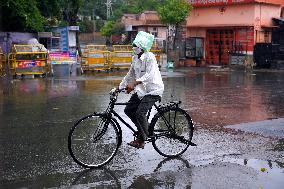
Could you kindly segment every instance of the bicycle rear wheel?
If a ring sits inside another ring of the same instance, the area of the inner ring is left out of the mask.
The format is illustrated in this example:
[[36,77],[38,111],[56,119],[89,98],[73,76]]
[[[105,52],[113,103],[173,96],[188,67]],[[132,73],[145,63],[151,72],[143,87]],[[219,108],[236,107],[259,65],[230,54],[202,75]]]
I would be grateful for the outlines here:
[[152,128],[152,132],[150,128],[150,133],[156,138],[152,141],[153,148],[161,155],[167,157],[176,157],[184,153],[187,149],[191,143],[194,128],[191,117],[182,109],[178,107],[170,107],[165,110],[156,114],[153,119],[153,121],[149,127]]
[[93,114],[82,118],[76,122],[69,132],[68,141],[68,146],[69,152],[74,161],[80,165],[84,167],[93,168],[98,168],[106,164],[111,161],[116,154],[120,144],[121,138],[117,126],[113,123],[111,119],[107,118],[102,114]]

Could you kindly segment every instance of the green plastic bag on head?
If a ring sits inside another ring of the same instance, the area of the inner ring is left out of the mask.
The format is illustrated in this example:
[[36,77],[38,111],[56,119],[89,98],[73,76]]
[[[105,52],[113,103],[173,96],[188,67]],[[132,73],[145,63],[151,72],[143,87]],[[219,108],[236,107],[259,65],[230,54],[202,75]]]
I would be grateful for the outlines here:
[[150,51],[151,48],[153,44],[154,40],[154,35],[151,34],[143,31],[140,31],[136,36],[134,42],[133,40],[133,44],[134,44],[141,48],[145,51]]

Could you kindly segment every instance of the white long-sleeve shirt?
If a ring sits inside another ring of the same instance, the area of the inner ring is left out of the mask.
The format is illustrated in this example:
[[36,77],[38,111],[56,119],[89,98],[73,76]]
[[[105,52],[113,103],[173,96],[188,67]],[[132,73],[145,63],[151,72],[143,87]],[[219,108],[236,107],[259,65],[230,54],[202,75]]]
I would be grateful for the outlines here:
[[120,89],[125,88],[129,82],[136,80],[137,81],[141,81],[142,83],[137,85],[134,90],[137,94],[139,98],[143,98],[146,95],[157,95],[162,96],[164,89],[164,85],[162,79],[155,56],[152,52],[144,52],[139,59],[137,55],[132,56],[132,63],[130,68],[127,74],[123,79],[119,86]]

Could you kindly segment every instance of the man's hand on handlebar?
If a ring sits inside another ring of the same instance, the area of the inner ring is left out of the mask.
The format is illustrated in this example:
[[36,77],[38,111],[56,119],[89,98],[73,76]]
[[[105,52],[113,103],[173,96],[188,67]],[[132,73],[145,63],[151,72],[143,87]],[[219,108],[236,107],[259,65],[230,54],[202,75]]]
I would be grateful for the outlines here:
[[114,87],[114,88],[110,90],[109,94],[114,95],[116,92],[117,94],[117,88]]
[[122,92],[126,90],[126,88],[124,88],[120,89],[115,87],[112,89],[111,90],[109,93],[109,94],[114,95],[114,94]]
[[129,83],[128,84],[126,88],[121,89],[120,90],[118,86],[117,88],[115,87],[108,93],[111,94],[112,94],[112,95],[116,93],[123,92],[121,91],[127,90],[125,91],[129,94],[132,90],[133,91],[136,86],[142,83],[141,81],[137,81],[135,80]]
[[132,91],[133,91],[135,86],[131,83],[127,85],[126,90],[128,94]]
[[127,85],[126,89],[128,94],[132,91],[134,90],[135,86],[138,86],[136,85],[143,83],[140,81],[135,81],[135,80],[131,82]]

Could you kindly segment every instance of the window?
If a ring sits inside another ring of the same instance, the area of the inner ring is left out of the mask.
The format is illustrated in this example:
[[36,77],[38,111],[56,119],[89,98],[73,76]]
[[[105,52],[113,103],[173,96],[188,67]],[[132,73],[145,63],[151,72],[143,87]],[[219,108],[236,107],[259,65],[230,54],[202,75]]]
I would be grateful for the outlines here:
[[203,45],[204,41],[204,39],[202,38],[197,38],[193,37],[191,38],[187,38],[186,41],[186,57],[191,58],[201,58],[203,57],[204,49]]
[[150,33],[156,37],[158,37],[158,32],[152,32]]

